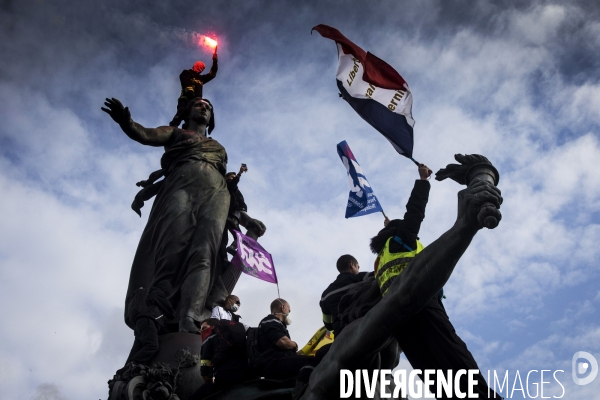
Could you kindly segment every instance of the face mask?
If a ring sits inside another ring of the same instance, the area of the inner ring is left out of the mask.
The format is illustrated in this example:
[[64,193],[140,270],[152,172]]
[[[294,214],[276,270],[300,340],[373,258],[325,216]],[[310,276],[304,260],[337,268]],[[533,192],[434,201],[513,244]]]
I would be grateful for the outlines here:
[[238,311],[239,307],[237,304],[233,304],[231,307],[231,311],[234,312]]
[[290,316],[289,317],[290,313],[287,313],[283,322],[286,326],[287,326],[291,325],[292,321],[291,317]]

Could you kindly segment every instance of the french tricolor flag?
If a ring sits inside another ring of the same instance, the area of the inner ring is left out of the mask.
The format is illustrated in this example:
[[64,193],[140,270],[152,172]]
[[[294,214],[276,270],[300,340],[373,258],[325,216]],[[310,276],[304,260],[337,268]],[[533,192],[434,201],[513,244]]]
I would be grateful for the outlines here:
[[322,24],[312,28],[322,36],[335,41],[337,45],[339,62],[336,76],[338,88],[342,96],[362,118],[387,138],[397,151],[408,158],[412,158],[413,141],[412,94],[406,82],[399,73],[388,64],[371,53],[364,50],[349,40],[336,29]]

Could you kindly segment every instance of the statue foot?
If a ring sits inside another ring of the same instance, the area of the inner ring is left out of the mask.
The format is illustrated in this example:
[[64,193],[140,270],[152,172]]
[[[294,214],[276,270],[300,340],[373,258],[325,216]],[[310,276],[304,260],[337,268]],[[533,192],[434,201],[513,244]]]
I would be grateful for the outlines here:
[[198,334],[201,332],[195,324],[195,322],[191,317],[187,316],[189,317],[184,317],[180,319],[179,326],[179,332],[182,332]]

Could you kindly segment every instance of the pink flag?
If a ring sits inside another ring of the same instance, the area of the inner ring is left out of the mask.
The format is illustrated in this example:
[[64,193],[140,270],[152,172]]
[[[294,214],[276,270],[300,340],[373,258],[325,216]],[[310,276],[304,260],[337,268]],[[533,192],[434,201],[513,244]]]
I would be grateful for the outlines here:
[[278,283],[271,254],[266,251],[260,244],[253,239],[244,235],[238,231],[234,231],[237,238],[237,245],[238,249],[236,254],[231,261],[233,265],[241,269],[244,273],[265,281],[272,283]]

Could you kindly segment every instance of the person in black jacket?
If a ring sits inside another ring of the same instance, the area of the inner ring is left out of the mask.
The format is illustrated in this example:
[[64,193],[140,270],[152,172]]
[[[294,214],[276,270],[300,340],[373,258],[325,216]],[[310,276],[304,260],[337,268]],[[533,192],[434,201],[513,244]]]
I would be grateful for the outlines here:
[[[221,259],[227,260],[226,251],[233,255],[237,252],[237,242],[234,230],[240,231],[240,225],[247,229],[246,236],[256,240],[265,233],[266,228],[262,222],[251,218],[247,213],[247,206],[245,202],[244,197],[238,187],[239,182],[242,174],[248,171],[246,164],[241,164],[240,170],[237,174],[234,172],[228,172],[225,176],[227,187],[230,194],[230,205],[225,229],[223,234],[220,251]],[[228,240],[228,230],[233,236],[233,243],[228,247],[226,247]]]
[[211,332],[203,341],[201,349],[201,375],[205,383],[187,400],[200,400],[207,396],[236,384],[244,382],[248,376],[248,366],[246,354],[246,342],[245,327],[240,323],[233,321],[210,318],[201,324],[209,326],[205,331]]
[[[478,369],[477,363],[464,342],[457,334],[442,304],[443,288],[427,301],[424,307],[413,316],[407,323],[408,329],[400,330],[396,333],[395,338],[413,368],[422,370],[431,369],[447,371]],[[416,181],[406,207],[407,211],[403,220],[391,220],[371,241],[371,250],[375,253],[380,255],[389,239],[389,253],[408,253],[417,249],[420,226],[425,216],[425,209],[428,199],[430,183],[426,180],[432,171],[422,164],[418,167],[421,179]],[[477,389],[478,393],[487,393],[487,387],[484,380],[480,380]],[[466,378],[461,380],[460,386],[464,388],[466,384]],[[375,268],[382,268],[377,257]],[[391,278],[387,283],[388,288],[395,278]]]
[[182,115],[189,102],[196,97],[203,98],[203,86],[216,77],[218,68],[218,57],[215,51],[212,57],[212,65],[209,73],[203,75],[201,74],[205,69],[205,64],[200,61],[195,62],[192,68],[185,70],[180,74],[181,92],[179,99],[178,97],[177,113],[169,124],[171,126],[178,127],[183,120]]
[[129,304],[129,316],[135,324],[134,334],[135,338],[132,348],[125,364],[126,365],[132,362],[139,364],[149,365],[151,360],[159,348],[158,334],[163,332],[165,321],[170,320],[174,318],[174,311],[168,299],[172,287],[168,281],[164,280],[152,287],[148,288],[141,287],[135,291],[133,298]]
[[231,231],[234,236],[233,244],[227,249],[234,254],[237,249],[235,235],[232,230],[240,230],[239,223],[241,219],[241,213],[247,211],[247,206],[243,196],[238,187],[239,182],[242,174],[248,170],[246,164],[242,164],[238,173],[232,172],[227,173],[225,177],[228,190],[230,194],[230,204],[226,227],[224,234],[224,239],[227,239],[227,231]]
[[296,377],[298,373],[304,366],[316,366],[315,357],[297,354],[298,346],[296,342],[292,341],[287,326],[291,325],[291,319],[289,315],[292,309],[286,300],[277,298],[271,304],[271,313],[266,317],[262,319],[259,325],[258,343],[258,347],[261,352],[261,356],[264,378],[281,379]]
[[319,303],[322,311],[323,321],[326,328],[335,333],[340,331],[340,318],[338,312],[338,306],[341,299],[348,291],[358,283],[364,280],[368,272],[359,272],[360,266],[358,262],[353,256],[347,254],[341,256],[337,261],[336,266],[339,273],[334,282],[329,285],[322,294],[322,297]]

